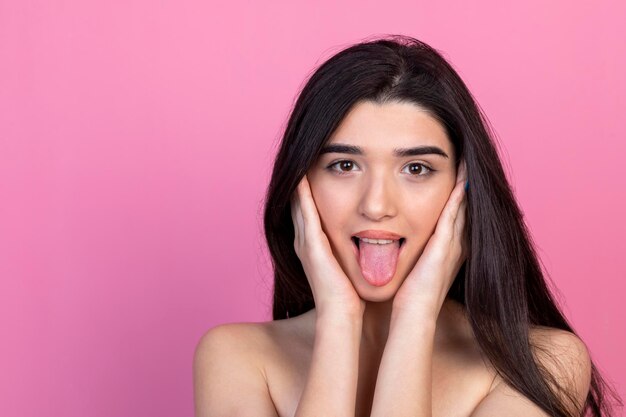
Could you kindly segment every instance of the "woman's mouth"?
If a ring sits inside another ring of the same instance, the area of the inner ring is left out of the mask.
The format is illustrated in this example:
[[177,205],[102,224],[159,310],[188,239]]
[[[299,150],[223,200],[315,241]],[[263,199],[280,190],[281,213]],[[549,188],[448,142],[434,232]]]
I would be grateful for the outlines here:
[[352,235],[351,239],[354,253],[360,268],[363,277],[369,284],[379,287],[385,285],[390,282],[396,273],[397,263],[399,257],[405,245],[406,239],[402,238],[396,240],[388,239],[374,239],[360,238]]
[[402,238],[396,240],[386,239],[374,239],[360,238],[356,236],[352,236],[351,239],[358,252],[361,242],[362,241],[366,243],[381,244],[390,244],[395,242],[395,244],[399,244],[401,250],[406,240],[403,236]]

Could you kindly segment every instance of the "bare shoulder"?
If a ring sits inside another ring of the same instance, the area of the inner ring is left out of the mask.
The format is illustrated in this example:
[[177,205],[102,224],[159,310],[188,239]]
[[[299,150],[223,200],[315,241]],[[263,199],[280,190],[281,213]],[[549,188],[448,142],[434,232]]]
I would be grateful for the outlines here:
[[306,314],[295,318],[262,322],[249,322],[221,324],[210,329],[202,336],[197,345],[195,356],[206,355],[206,350],[211,350],[217,353],[236,356],[253,364],[263,371],[263,366],[269,356],[274,355],[277,349],[284,352],[284,348],[302,343],[311,343],[314,336],[313,329],[305,318]]
[[529,333],[529,339],[533,345],[541,350],[547,349],[554,353],[563,353],[570,357],[572,355],[577,356],[588,353],[586,345],[578,336],[571,332],[561,329],[543,326],[532,326]]
[[[552,388],[567,404],[570,398],[576,401],[576,407],[581,410],[585,403],[590,387],[592,369],[590,355],[586,345],[577,335],[565,330],[542,326],[532,326],[529,332],[529,338],[532,352],[544,375],[547,382]],[[501,377],[498,376],[488,395],[472,415],[474,417],[480,417],[496,412],[506,412],[512,414],[519,412],[529,416],[545,416],[542,410],[506,383]]]
[[196,354],[207,348],[222,348],[225,352],[234,354],[240,357],[245,357],[249,360],[254,361],[255,357],[259,355],[259,350],[263,350],[268,344],[270,335],[268,328],[269,322],[244,322],[240,323],[228,323],[218,325],[208,330],[200,339],[196,347]]
[[586,399],[591,379],[591,363],[590,354],[586,345],[576,334],[560,329],[539,326],[532,329],[529,335],[534,354],[538,362],[542,364],[555,380],[550,382],[559,386],[566,387],[571,392],[576,393],[578,398]]
[[[270,344],[266,323],[230,323],[216,326],[210,329],[200,338],[195,349],[193,361],[194,400],[196,416],[244,415],[269,416],[277,416],[276,411],[270,395],[261,357]],[[246,393],[245,397],[240,396],[242,392]]]

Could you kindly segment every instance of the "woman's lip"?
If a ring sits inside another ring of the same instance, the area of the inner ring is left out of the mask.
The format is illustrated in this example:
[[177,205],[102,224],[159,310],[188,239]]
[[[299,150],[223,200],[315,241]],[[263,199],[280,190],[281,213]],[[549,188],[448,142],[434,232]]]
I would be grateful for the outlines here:
[[[349,240],[351,240],[353,249],[354,252],[358,259],[359,253],[359,248],[357,244],[357,240],[359,240],[354,236]],[[399,254],[401,254],[403,250],[406,245],[406,238],[400,238],[400,243]]]
[[403,237],[395,233],[383,230],[364,230],[352,235],[360,238],[379,239],[388,239],[397,240]]

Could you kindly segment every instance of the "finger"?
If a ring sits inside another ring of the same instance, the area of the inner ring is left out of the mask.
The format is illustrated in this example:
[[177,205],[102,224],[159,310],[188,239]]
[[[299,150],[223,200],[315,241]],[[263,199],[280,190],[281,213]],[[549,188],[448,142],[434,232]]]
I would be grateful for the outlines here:
[[464,184],[460,181],[456,183],[456,184],[450,195],[448,200],[442,212],[441,217],[440,223],[442,224],[442,232],[447,233],[453,233],[454,224],[458,214],[459,208],[461,203],[464,199]]
[[453,219],[453,223],[455,222],[462,204],[466,199],[466,192],[465,187],[467,180],[467,170],[465,160],[462,160],[459,166],[459,170],[457,172],[457,180],[453,194],[456,192],[457,194],[453,196],[451,194],[452,204],[451,210]]
[[294,232],[294,246],[297,246],[299,241],[299,225],[298,227],[296,208],[295,206],[296,204],[294,199],[292,199],[290,204],[291,208],[291,215]]
[[304,222],[308,230],[316,231],[321,230],[321,226],[318,212],[313,199],[308,179],[305,174],[301,183],[300,194],[300,206]]
[[456,183],[461,182],[465,183],[467,179],[467,168],[465,160],[464,159],[460,162],[458,171],[457,172]]
[[301,211],[300,205],[299,190],[300,186],[297,186],[291,197],[291,214],[294,227],[294,242],[301,243],[302,230],[304,223]]
[[465,259],[468,254],[469,248],[469,237],[467,233],[467,225],[466,221],[467,217],[467,200],[464,200],[461,205],[459,214],[457,218],[458,220],[456,224],[455,234],[460,242],[462,258]]
[[463,232],[465,226],[466,216],[467,204],[467,200],[464,198],[459,206],[459,210],[454,223],[454,230],[455,236],[461,236]]

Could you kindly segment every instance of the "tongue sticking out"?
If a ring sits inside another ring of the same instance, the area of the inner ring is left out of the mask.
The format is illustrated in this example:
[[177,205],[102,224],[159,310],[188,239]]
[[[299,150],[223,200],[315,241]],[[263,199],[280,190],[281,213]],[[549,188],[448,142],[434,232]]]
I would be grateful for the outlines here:
[[388,244],[376,244],[360,241],[359,252],[359,263],[363,277],[372,285],[377,286],[382,286],[388,283],[393,277],[396,271],[398,257],[400,246],[399,240]]

